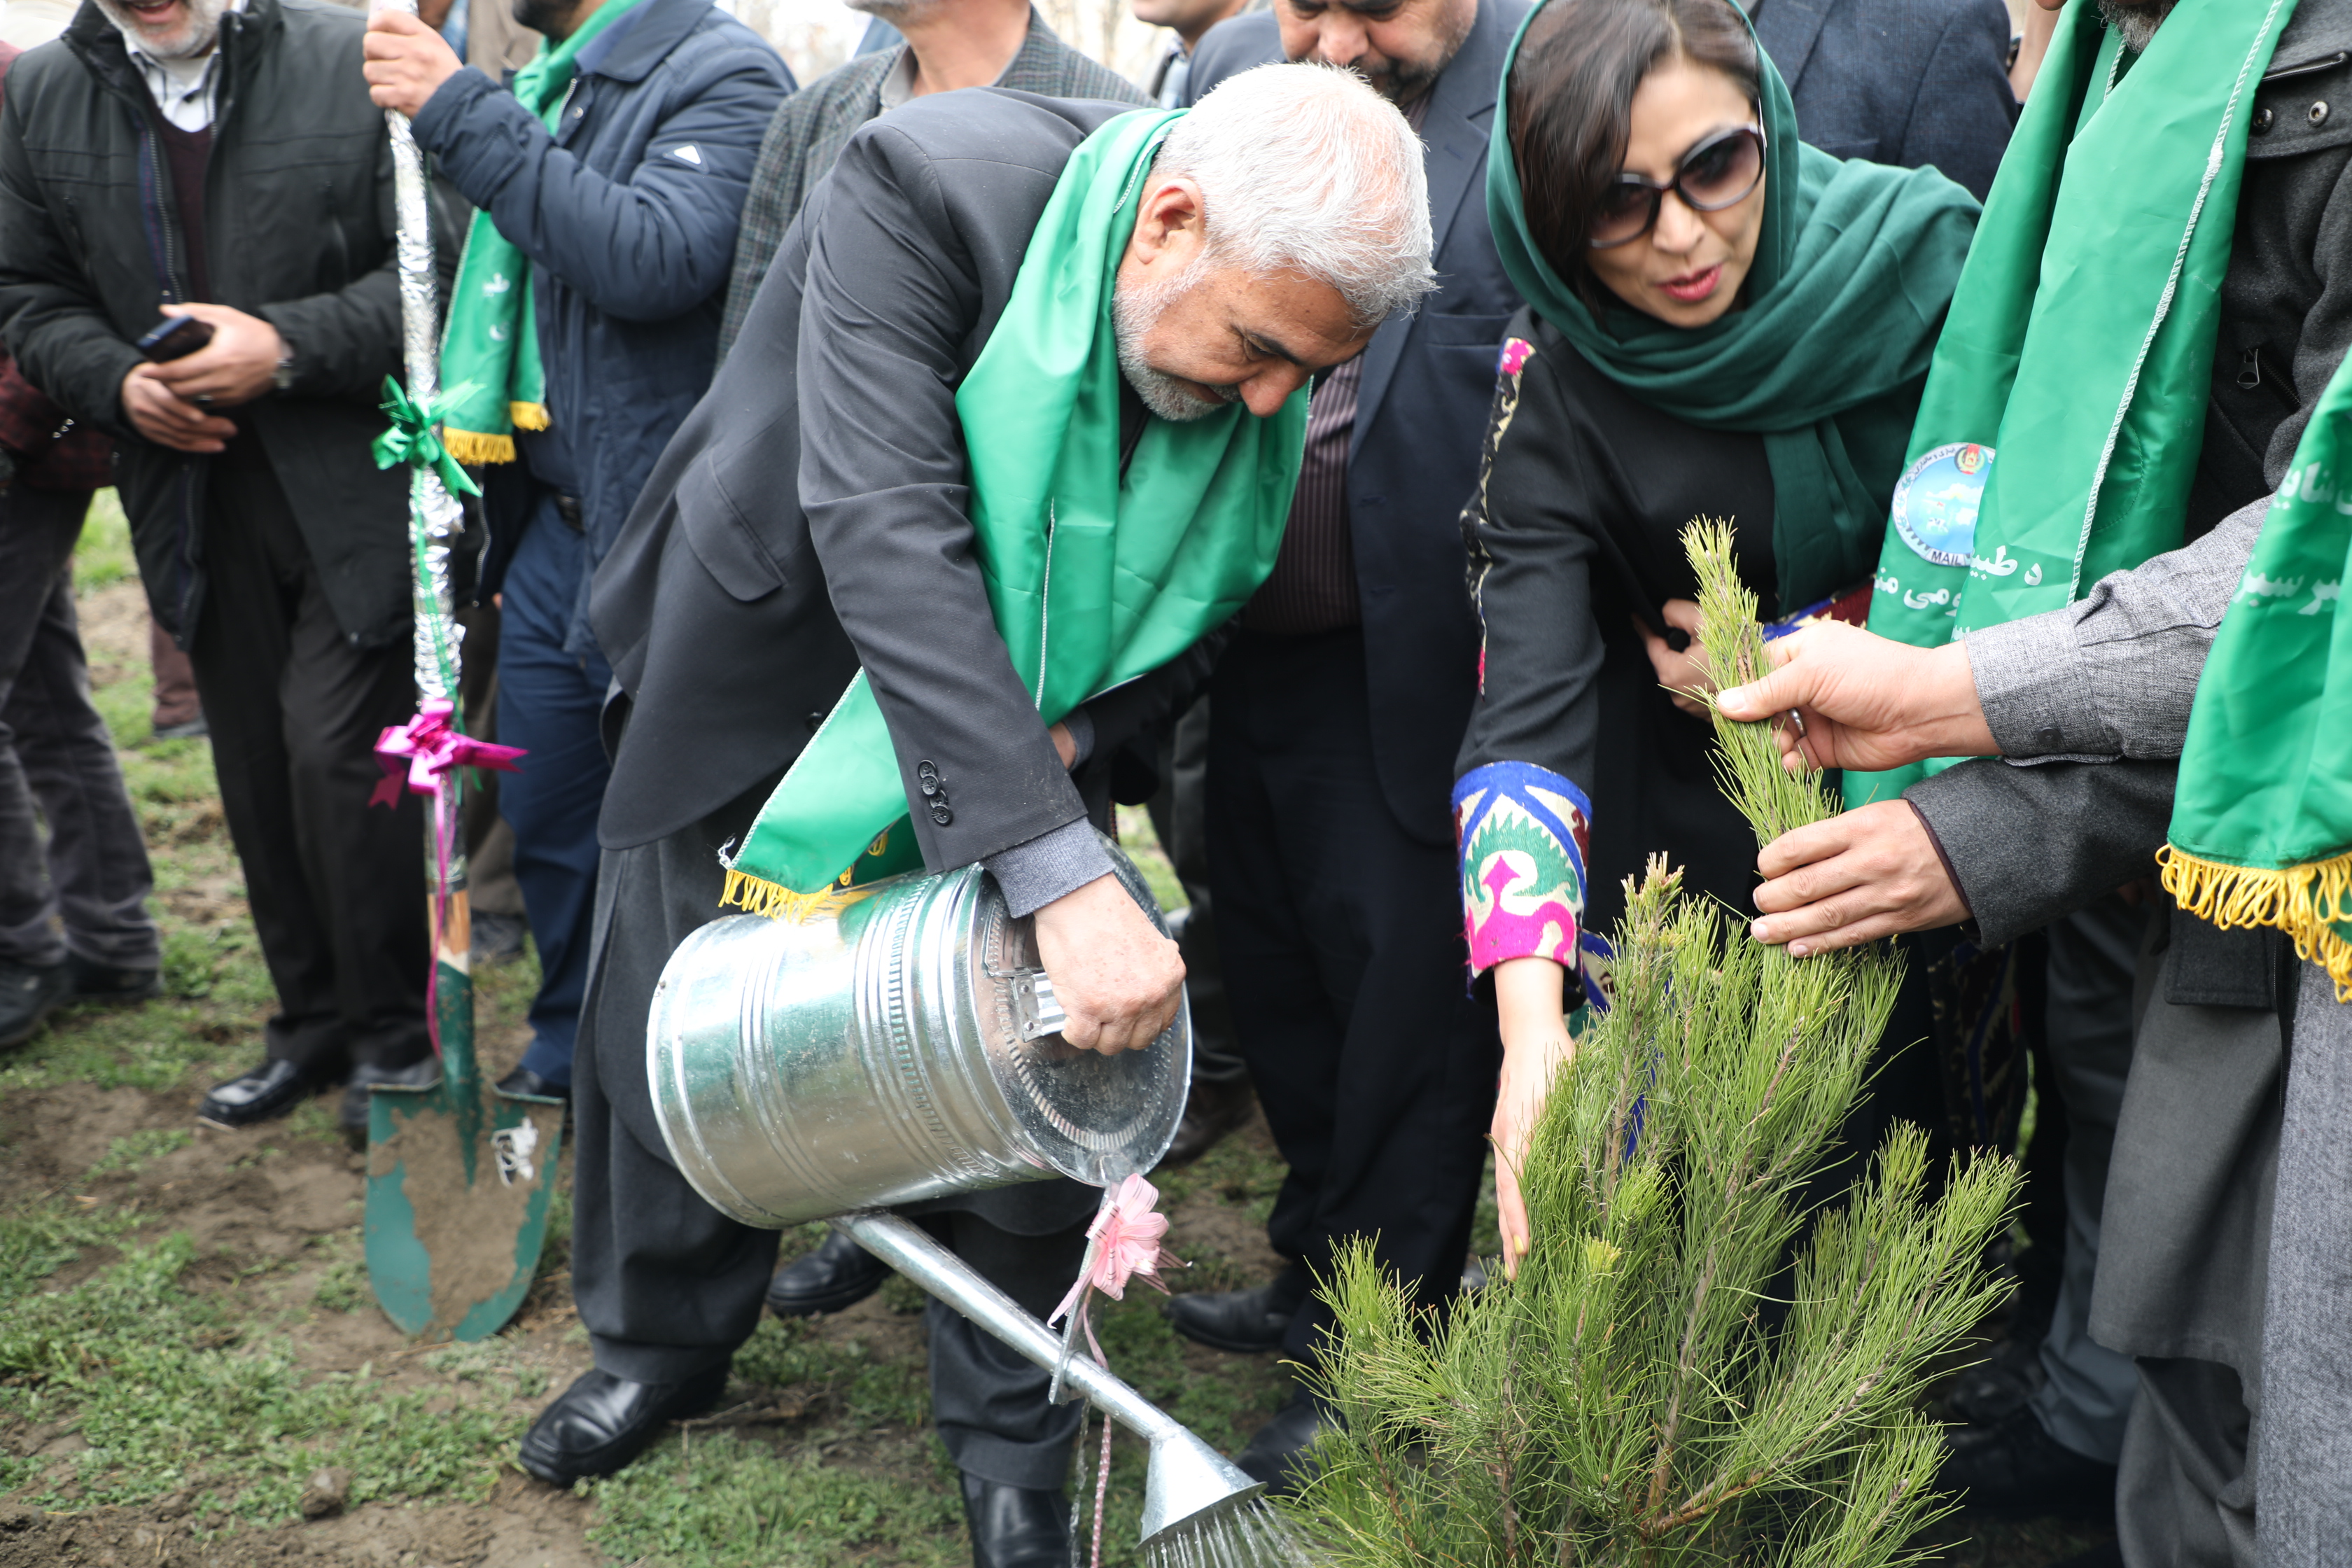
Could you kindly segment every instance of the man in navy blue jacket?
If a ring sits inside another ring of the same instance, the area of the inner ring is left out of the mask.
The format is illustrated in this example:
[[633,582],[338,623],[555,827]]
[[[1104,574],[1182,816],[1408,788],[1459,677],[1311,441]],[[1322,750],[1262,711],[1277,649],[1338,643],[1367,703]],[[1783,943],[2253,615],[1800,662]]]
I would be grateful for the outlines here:
[[[609,769],[596,725],[612,674],[586,621],[588,583],[664,447],[709,384],[737,229],[761,139],[793,79],[768,44],[705,0],[639,0],[583,48],[554,132],[487,74],[462,67],[448,45],[413,16],[385,11],[373,20],[366,71],[376,103],[406,113],[441,174],[529,258],[550,427],[516,433],[520,464],[492,468],[485,491],[492,541],[481,590],[501,592],[499,738],[529,752],[521,773],[502,782],[499,809],[515,831],[515,867],[543,970],[530,1051],[499,1087],[516,1093],[569,1095],[598,858],[596,822]],[[512,0],[517,20],[560,44],[609,0]]]

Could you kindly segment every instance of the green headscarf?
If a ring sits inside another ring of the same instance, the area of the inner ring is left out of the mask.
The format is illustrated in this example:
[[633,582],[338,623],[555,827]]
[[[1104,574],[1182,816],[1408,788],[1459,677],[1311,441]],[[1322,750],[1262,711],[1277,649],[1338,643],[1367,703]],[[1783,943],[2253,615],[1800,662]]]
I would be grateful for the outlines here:
[[1979,207],[1965,190],[1931,170],[1908,171],[1840,160],[1801,143],[1788,87],[1759,45],[1762,124],[1767,141],[1766,216],[1742,304],[1704,328],[1682,329],[1615,303],[1596,318],[1544,258],[1529,232],[1509,133],[1511,68],[1540,6],[1528,16],[1507,57],[1486,168],[1490,224],[1505,268],[1525,300],[1605,375],[1644,402],[1698,427],[1762,434],[1775,489],[1774,543],[1782,610],[1793,610],[1863,579],[1874,562],[1909,424],[1907,390],[1926,374],[1933,343],[1969,244]]
[[[478,464],[515,460],[514,428],[539,430],[549,426],[536,327],[530,261],[497,229],[487,208],[474,216],[455,285],[443,342],[441,375],[449,405],[444,415],[442,439],[459,462]],[[552,132],[572,81],[578,55],[641,0],[606,0],[561,44],[543,37],[535,57],[515,75],[511,89],[519,101]]]
[[[2222,285],[2229,265],[2252,95],[2294,0],[2182,0],[2127,71],[2119,39],[2088,0],[2071,0],[1998,174],[1927,381],[1873,598],[1870,630],[1915,646],[1938,646],[1977,628],[2067,605],[2108,572],[2129,568],[2181,542],[2187,495],[2200,458]],[[1889,797],[1941,763],[1887,773],[1846,774],[1848,804]]]
[[[1005,309],[955,397],[972,479],[971,510],[979,566],[1012,664],[1048,724],[1096,695],[1165,664],[1232,616],[1272,571],[1303,455],[1308,397],[1304,387],[1265,420],[1237,404],[1190,423],[1151,418],[1120,475],[1120,372],[1112,318],[1115,278],[1133,228],[1135,198],[1163,138],[1182,111],[1137,110],[1108,121],[1074,152],[1031,238]],[[729,871],[723,902],[788,918],[835,893],[920,864],[891,735],[861,670],[763,808]]]
[[2341,614],[2340,594],[2352,567],[2352,360],[2346,361],[2325,391],[2265,521],[2241,586],[2224,617],[2197,688],[2163,864],[2163,882],[2183,908],[2221,926],[2272,925],[2293,936],[2302,957],[2320,963],[2336,981],[2339,1001],[2352,1002],[2352,617]]

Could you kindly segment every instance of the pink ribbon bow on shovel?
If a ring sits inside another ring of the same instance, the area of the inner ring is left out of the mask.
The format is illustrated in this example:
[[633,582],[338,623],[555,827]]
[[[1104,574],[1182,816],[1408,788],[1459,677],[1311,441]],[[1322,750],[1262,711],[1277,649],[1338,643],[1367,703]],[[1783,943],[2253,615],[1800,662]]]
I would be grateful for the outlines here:
[[454,727],[454,704],[444,698],[425,701],[418,713],[404,724],[384,729],[374,750],[386,775],[372,793],[369,805],[395,805],[404,773],[409,792],[435,796],[440,793],[449,773],[458,767],[473,766],[519,773],[513,760],[525,754],[525,750],[473,739]]
[[[369,805],[397,806],[404,774],[407,791],[433,797],[432,826],[436,877],[434,929],[436,942],[447,924],[455,830],[446,805],[450,776],[459,768],[472,766],[513,773],[526,750],[472,739],[454,726],[455,705],[446,698],[425,700],[418,713],[406,723],[383,730],[374,750],[385,774],[372,792]],[[428,1037],[437,1057],[441,1048],[437,991],[439,966],[437,962],[428,974],[425,1004]]]
[[[1091,1291],[1099,1290],[1113,1300],[1122,1300],[1127,1282],[1137,1278],[1167,1294],[1168,1287],[1158,1272],[1163,1264],[1188,1266],[1164,1253],[1160,1243],[1170,1227],[1169,1218],[1156,1212],[1158,1190],[1139,1174],[1129,1174],[1115,1190],[1107,1190],[1101,1205],[1087,1230],[1088,1248],[1077,1279],[1047,1321],[1049,1324],[1069,1316],[1064,1344],[1065,1361],[1073,1349],[1076,1334],[1082,1328],[1097,1365],[1108,1366],[1093,1330],[1087,1309]],[[1111,1424],[1106,1416],[1097,1486],[1093,1536],[1093,1568],[1100,1568],[1103,1512],[1110,1465]],[[1048,1398],[1060,1397],[1060,1373],[1058,1368]]]

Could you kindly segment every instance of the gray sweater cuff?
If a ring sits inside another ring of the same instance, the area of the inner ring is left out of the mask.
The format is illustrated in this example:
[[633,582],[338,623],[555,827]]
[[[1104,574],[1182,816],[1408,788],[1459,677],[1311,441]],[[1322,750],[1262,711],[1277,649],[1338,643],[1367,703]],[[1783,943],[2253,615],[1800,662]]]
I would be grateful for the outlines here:
[[1112,863],[1091,823],[1081,817],[1032,839],[983,858],[982,866],[995,878],[1012,915],[1023,917],[1113,870]]
[[2000,754],[2012,758],[2043,758],[2069,753],[2084,759],[2118,755],[2123,749],[2103,721],[2071,608],[1971,630],[1962,641],[1980,705]]

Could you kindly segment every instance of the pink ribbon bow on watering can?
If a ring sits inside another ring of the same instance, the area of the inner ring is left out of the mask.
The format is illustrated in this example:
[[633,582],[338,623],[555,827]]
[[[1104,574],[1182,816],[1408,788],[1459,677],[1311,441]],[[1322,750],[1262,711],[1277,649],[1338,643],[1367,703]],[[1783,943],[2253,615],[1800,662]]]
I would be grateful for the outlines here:
[[[1087,1229],[1088,1249],[1077,1280],[1047,1320],[1048,1324],[1070,1316],[1064,1351],[1066,1359],[1081,1328],[1098,1365],[1108,1365],[1092,1328],[1087,1306],[1091,1290],[1119,1300],[1129,1279],[1139,1279],[1167,1294],[1168,1287],[1158,1273],[1162,1265],[1188,1266],[1164,1253],[1160,1243],[1170,1227],[1169,1218],[1155,1212],[1158,1190],[1139,1174],[1129,1174],[1116,1189],[1107,1189],[1099,1210]],[[1111,1425],[1106,1417],[1097,1488],[1093,1535],[1093,1568],[1100,1568],[1103,1512],[1110,1465]],[[1059,1395],[1060,1378],[1057,1371],[1050,1396]]]
[[401,793],[401,777],[404,772],[409,792],[438,795],[452,770],[468,765],[518,773],[513,760],[525,754],[525,750],[477,740],[461,733],[452,722],[454,705],[444,698],[425,701],[417,715],[404,724],[383,730],[374,751],[386,775],[373,791],[369,805],[395,805]]

